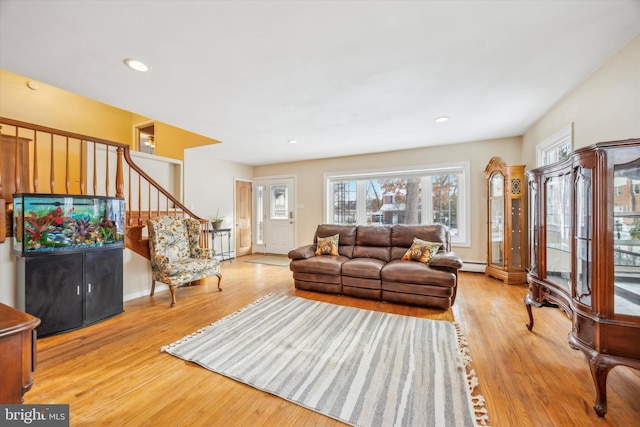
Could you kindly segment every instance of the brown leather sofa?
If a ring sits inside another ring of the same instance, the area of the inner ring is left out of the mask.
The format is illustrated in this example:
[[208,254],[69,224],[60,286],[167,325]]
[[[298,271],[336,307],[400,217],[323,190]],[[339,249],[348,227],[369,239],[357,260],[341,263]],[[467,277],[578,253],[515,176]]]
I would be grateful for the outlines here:
[[[456,295],[458,270],[462,265],[462,260],[450,249],[450,234],[443,225],[430,225],[356,226],[323,224],[318,226],[312,244],[300,247],[289,252],[290,266],[297,289],[349,295],[359,297],[447,309],[454,304]],[[442,245],[428,264],[411,260],[402,260],[403,256],[412,245],[414,237]],[[315,255],[318,238],[331,236],[339,233],[338,255]]]

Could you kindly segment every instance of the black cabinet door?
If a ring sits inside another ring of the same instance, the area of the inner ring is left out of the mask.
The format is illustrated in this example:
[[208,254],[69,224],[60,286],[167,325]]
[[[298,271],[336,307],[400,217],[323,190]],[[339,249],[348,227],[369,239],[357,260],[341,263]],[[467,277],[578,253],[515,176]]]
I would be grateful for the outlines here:
[[41,323],[36,329],[39,336],[42,336],[83,326],[83,253],[78,253],[61,255],[57,254],[25,258],[25,311],[41,319]]
[[85,253],[85,323],[90,324],[122,312],[123,310],[123,249],[119,249],[104,250]]

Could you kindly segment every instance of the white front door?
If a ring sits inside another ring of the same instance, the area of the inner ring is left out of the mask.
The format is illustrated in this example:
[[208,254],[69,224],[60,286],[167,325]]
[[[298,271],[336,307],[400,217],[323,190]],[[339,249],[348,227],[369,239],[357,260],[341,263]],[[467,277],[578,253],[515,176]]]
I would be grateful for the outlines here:
[[256,226],[256,250],[266,253],[279,254],[287,254],[294,246],[295,215],[294,208],[295,192],[294,187],[294,178],[282,178],[278,179],[272,179],[256,180],[256,212],[260,214]]

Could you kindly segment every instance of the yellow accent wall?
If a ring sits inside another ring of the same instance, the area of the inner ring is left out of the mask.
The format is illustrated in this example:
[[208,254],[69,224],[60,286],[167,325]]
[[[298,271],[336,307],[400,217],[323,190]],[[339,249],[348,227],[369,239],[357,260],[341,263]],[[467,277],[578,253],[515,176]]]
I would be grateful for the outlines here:
[[219,141],[175,127],[165,123],[159,122],[155,122],[155,131],[156,153],[157,155],[180,160],[184,160],[184,149],[219,143]]
[[[39,89],[34,91],[27,86],[29,78],[0,69],[0,116],[53,128],[95,137],[126,144],[135,147],[133,125],[154,120],[69,92],[38,81]],[[156,154],[162,156],[180,160],[184,159],[184,149],[194,147],[218,143],[220,142],[161,122],[155,122]]]
[[33,90],[27,87],[27,83],[31,79],[0,69],[0,116],[8,118],[109,140],[130,145],[132,141],[131,120],[131,113],[52,86],[38,81],[39,89]]

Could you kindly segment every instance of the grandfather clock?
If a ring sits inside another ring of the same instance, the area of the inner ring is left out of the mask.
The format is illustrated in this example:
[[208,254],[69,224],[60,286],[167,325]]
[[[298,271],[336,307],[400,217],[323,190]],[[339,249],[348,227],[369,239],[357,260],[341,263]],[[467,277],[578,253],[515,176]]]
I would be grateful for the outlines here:
[[493,157],[485,169],[485,173],[487,181],[488,237],[487,260],[485,275],[499,279],[508,284],[527,284],[527,278],[525,269],[526,261],[527,211],[526,206],[527,188],[524,176],[525,165],[508,165],[499,157]]

